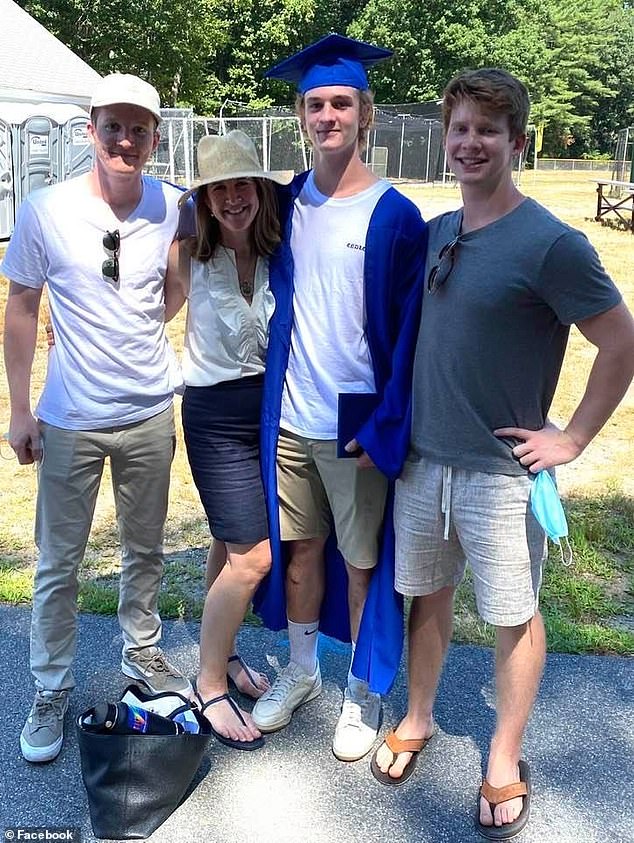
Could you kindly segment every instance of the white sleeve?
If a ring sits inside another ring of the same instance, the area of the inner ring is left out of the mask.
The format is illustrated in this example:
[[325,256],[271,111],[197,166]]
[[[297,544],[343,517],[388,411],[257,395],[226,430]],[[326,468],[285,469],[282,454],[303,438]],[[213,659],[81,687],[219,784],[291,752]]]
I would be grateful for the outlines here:
[[12,235],[3,261],[0,266],[0,270],[7,278],[21,285],[33,288],[39,288],[43,287],[47,277],[48,265],[41,224],[38,214],[29,198],[19,207],[14,231]]

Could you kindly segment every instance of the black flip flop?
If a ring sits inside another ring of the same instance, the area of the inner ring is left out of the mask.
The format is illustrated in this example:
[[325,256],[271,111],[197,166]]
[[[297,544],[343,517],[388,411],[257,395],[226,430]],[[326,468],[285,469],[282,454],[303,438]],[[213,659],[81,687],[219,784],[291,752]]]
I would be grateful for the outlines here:
[[[380,783],[390,786],[400,786],[406,782],[414,772],[419,754],[433,736],[426,738],[403,740],[397,737],[393,729],[385,738],[384,742],[392,753],[392,760],[389,768],[385,772],[381,770],[376,760],[380,747],[373,755],[370,764],[372,774]],[[396,762],[398,755],[404,752],[411,752],[412,756],[399,778],[389,776],[389,770]]]
[[[500,788],[492,787],[485,778],[478,794],[478,802],[475,820],[476,828],[480,835],[487,839],[497,841],[508,840],[518,835],[524,828],[528,822],[530,814],[531,796],[532,789],[529,764],[521,759],[518,764],[519,768],[520,781]],[[519,796],[523,797],[523,806],[519,815],[513,822],[497,826],[493,825],[489,826],[481,824],[479,819],[480,809],[480,797],[485,798],[489,804],[493,815],[496,806]]]
[[[258,689],[258,686],[255,680],[253,673],[241,656],[236,653],[228,658],[228,662],[232,662],[237,661],[247,676],[250,683],[254,688]],[[257,700],[260,697],[255,697],[239,689],[234,679],[227,673],[227,679],[229,684],[239,693],[251,699]]]
[[[214,728],[212,724],[208,721],[213,735],[222,744],[235,749],[249,751],[258,749],[264,746],[264,737],[261,736],[250,741],[242,740],[237,740],[224,736]],[[223,694],[206,701],[203,701],[194,683],[193,690],[201,715],[209,707],[215,704],[225,701],[229,704],[243,725],[246,725],[239,708],[235,702],[228,693]]]

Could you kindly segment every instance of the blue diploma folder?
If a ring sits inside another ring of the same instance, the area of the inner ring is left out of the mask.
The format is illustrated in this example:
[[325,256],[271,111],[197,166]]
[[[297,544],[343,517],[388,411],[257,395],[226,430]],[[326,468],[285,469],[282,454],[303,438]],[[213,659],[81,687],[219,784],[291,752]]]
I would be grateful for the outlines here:
[[345,445],[354,438],[381,401],[377,393],[339,393],[338,399],[337,446],[337,456],[351,458],[359,455],[345,451]]

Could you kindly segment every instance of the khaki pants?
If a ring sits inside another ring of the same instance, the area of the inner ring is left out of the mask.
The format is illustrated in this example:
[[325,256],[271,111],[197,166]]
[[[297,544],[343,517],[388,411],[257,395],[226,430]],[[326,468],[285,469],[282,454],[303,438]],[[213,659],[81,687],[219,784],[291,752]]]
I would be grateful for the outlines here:
[[151,646],[159,641],[161,634],[158,599],[163,567],[163,530],[167,509],[170,469],[175,443],[173,411],[170,407],[152,418],[124,427],[90,431],[67,430],[41,423],[43,457],[38,470],[39,483],[36,514],[35,537],[39,555],[34,587],[31,632],[31,670],[38,688],[52,690],[71,689],[74,685],[71,666],[76,650],[78,571],[88,540],[105,459],[109,457],[122,553],[118,614],[125,650]]

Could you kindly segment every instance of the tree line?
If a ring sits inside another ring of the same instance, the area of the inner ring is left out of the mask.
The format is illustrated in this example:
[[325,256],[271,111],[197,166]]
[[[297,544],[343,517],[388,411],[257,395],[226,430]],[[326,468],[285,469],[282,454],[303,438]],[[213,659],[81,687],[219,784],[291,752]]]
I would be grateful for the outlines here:
[[634,122],[634,3],[630,0],[451,0],[428,0],[423,4],[416,0],[249,0],[17,0],[20,5],[102,75],[116,71],[137,73],[157,86],[164,106],[193,106],[197,114],[214,115],[226,101],[239,101],[254,108],[292,105],[293,94],[285,84],[262,79],[266,68],[332,30],[395,50],[395,57],[372,70],[371,81],[378,103],[409,103],[438,99],[447,80],[461,69],[495,65],[504,67],[524,80],[532,97],[531,123],[543,128],[543,155],[575,157],[611,152],[616,131]]

